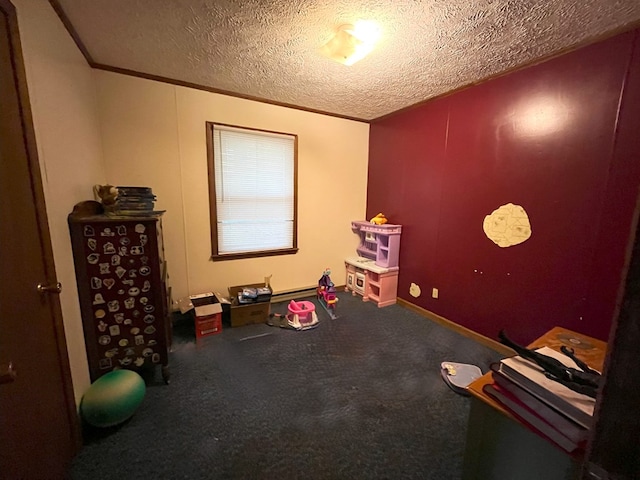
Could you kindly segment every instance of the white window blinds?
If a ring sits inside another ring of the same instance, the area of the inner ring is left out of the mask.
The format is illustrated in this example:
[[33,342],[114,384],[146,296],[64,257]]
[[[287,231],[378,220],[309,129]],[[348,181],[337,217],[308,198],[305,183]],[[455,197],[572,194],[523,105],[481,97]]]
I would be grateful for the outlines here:
[[214,125],[213,135],[218,255],[256,252],[292,248],[294,243],[295,161],[295,136]]

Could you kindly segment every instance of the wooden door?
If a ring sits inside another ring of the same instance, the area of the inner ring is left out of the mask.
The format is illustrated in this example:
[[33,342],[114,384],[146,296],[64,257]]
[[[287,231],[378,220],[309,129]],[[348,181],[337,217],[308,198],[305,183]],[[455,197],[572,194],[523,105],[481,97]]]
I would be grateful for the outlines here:
[[58,295],[54,292],[38,292],[39,283],[46,288],[56,284],[56,278],[30,112],[16,20],[15,10],[8,0],[0,0],[0,191],[3,197],[0,203],[0,376],[0,478],[63,478],[70,460],[78,447],[79,433]]

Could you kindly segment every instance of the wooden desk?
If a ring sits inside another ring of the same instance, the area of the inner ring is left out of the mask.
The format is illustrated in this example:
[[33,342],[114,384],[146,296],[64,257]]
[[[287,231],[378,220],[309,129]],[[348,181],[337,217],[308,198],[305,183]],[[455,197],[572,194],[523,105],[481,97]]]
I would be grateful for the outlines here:
[[[578,478],[582,459],[580,454],[571,456],[550,442],[525,427],[499,404],[484,393],[482,388],[488,383],[493,383],[491,374],[487,373],[472,383],[468,389],[472,396],[463,469],[463,480],[572,480]],[[544,335],[530,344],[528,348],[550,347],[559,352],[561,346],[565,345],[574,349],[576,356],[593,368],[602,371],[607,346],[605,342],[559,327],[555,327]]]

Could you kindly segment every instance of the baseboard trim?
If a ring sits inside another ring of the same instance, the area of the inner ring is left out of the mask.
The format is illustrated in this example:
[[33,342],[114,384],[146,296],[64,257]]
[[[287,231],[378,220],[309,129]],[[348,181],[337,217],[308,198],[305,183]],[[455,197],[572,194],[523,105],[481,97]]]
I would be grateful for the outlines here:
[[499,353],[510,356],[514,355],[513,351],[499,342],[453,322],[430,311],[409,302],[401,298],[397,298],[397,303],[401,306],[413,311],[430,320],[471,339],[496,351]]

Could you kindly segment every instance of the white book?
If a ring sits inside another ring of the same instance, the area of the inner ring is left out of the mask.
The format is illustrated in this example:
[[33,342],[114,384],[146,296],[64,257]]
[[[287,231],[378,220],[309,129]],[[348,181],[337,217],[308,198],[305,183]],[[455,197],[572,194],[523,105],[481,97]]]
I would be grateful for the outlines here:
[[[583,394],[574,391],[558,382],[546,377],[543,369],[536,364],[519,356],[513,356],[500,361],[500,372],[541,400],[581,425],[587,428],[591,426],[595,404],[595,399]],[[555,358],[567,366],[578,369],[576,364],[567,356],[548,347],[543,347],[535,351],[544,355]]]

